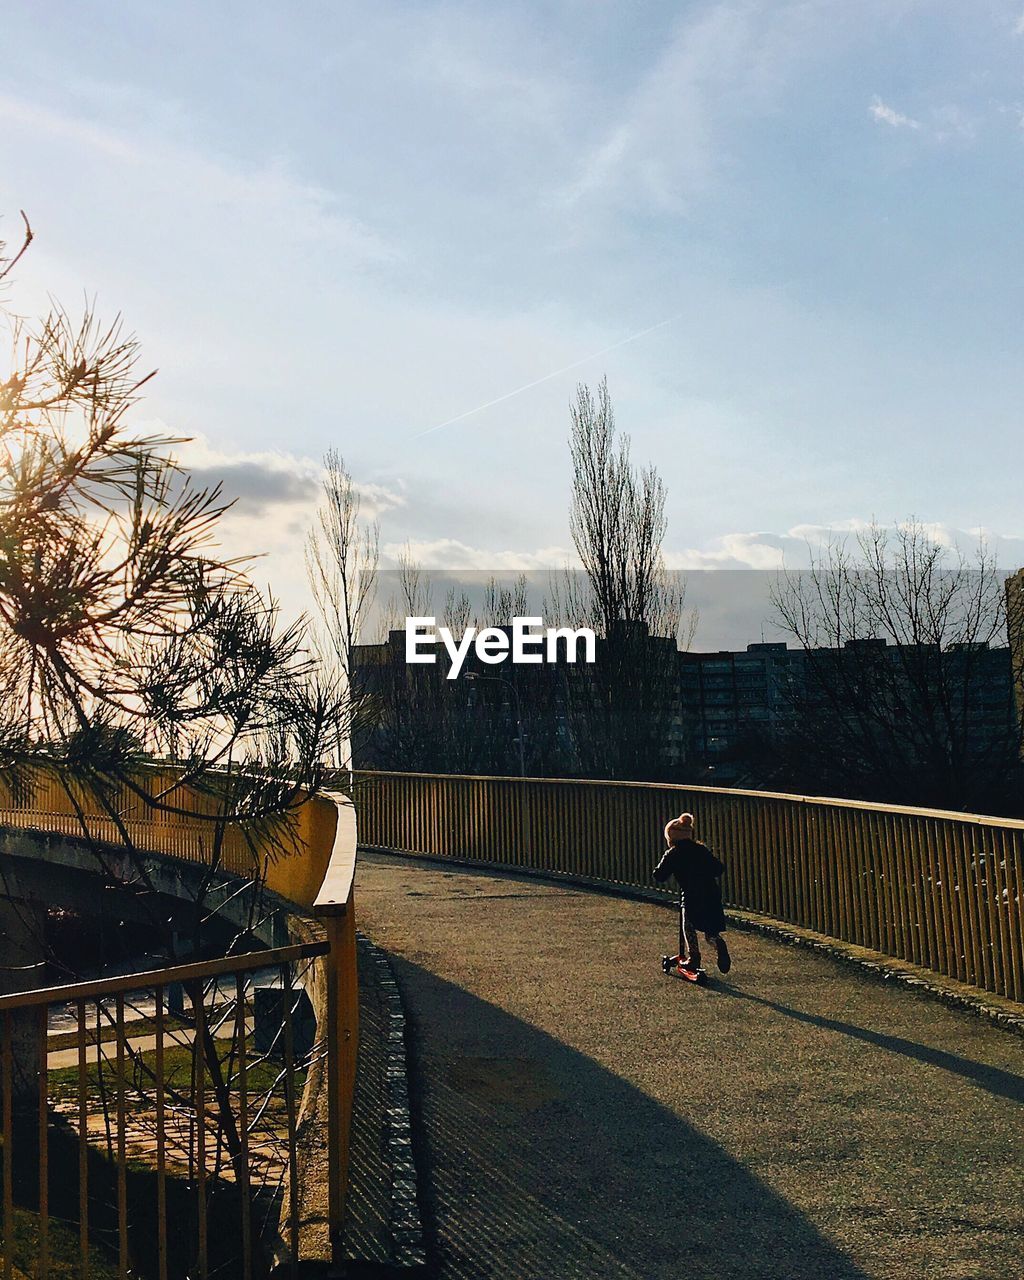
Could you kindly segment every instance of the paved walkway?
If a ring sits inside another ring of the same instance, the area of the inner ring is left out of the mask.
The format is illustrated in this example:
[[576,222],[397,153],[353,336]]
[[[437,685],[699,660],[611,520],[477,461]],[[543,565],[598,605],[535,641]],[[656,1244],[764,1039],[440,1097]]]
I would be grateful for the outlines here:
[[658,957],[672,948],[676,918],[664,908],[559,886],[366,854],[357,875],[359,926],[392,953],[409,1012],[421,1160],[428,1180],[427,1214],[436,1275],[460,1280],[625,1277],[646,1280],[818,1280],[1000,1280],[1024,1273],[1024,1039],[898,987],[872,982],[833,960],[746,934],[732,934],[735,965],[703,990],[662,976]]

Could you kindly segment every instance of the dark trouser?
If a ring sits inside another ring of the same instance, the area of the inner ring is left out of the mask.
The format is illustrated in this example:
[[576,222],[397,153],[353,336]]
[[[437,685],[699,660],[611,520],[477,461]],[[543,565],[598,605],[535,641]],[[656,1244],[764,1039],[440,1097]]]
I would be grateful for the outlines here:
[[[681,901],[680,911],[679,960],[694,968],[699,968],[701,963],[701,953],[699,941],[698,930],[688,921],[685,910],[685,906]],[[720,938],[720,934],[705,933],[705,939],[709,942],[717,944]]]

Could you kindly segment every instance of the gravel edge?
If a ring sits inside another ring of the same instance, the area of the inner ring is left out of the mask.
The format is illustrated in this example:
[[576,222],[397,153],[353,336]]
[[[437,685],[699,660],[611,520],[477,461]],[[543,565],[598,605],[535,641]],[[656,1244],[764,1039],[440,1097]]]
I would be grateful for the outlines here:
[[365,935],[357,931],[357,939],[372,961],[385,1018],[385,1083],[384,1134],[390,1177],[388,1224],[392,1245],[392,1256],[388,1271],[398,1275],[413,1275],[426,1270],[428,1260],[419,1203],[418,1175],[413,1155],[405,1012],[401,994],[388,955]]

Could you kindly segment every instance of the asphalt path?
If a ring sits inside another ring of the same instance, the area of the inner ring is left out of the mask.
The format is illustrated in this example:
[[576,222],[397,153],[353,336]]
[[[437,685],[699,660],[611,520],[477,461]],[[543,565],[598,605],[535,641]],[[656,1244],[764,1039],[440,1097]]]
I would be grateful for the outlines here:
[[674,948],[675,918],[665,907],[537,881],[365,853],[357,871],[357,924],[393,956],[409,1019],[417,1154],[424,1175],[425,1213],[435,1276],[463,1280],[601,1277],[788,1280],[1013,1280],[1024,1275],[1024,1038],[895,985],[872,981],[837,960],[749,934],[730,934],[735,967],[702,989],[662,975],[658,958]]

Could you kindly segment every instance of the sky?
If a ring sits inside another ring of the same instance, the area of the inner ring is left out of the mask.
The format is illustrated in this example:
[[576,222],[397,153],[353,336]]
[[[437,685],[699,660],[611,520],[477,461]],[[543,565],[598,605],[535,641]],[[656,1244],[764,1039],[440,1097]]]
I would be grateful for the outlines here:
[[982,530],[1008,569],[1024,562],[1021,463],[1024,116],[1024,1],[1006,0],[729,0],[682,3],[307,3],[291,5],[1,2],[6,64],[0,88],[0,227],[13,239],[23,208],[37,233],[9,299],[22,314],[37,315],[52,295],[73,309],[94,296],[101,315],[122,314],[141,339],[145,367],[159,368],[137,421],[194,438],[181,455],[201,480],[219,478],[238,503],[225,528],[225,544],[262,556],[256,567],[290,610],[306,607],[301,556],[326,448],[340,450],[380,525],[385,565],[405,546],[435,568],[509,571],[570,563],[568,430],[575,383],[607,377],[620,429],[631,436],[635,460],[656,465],[668,487],[667,563],[689,570],[797,566],[830,533],[915,517],[952,545],[972,546]]

